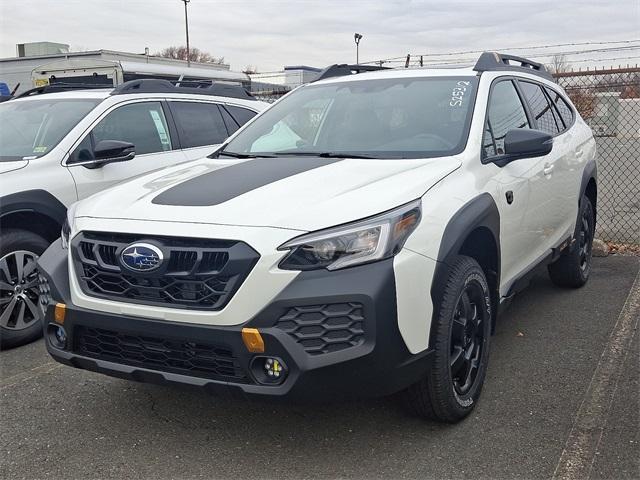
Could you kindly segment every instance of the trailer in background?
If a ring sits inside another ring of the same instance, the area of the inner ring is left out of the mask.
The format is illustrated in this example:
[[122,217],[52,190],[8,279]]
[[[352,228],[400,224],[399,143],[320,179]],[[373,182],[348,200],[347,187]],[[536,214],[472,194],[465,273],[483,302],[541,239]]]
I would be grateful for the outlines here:
[[228,64],[191,63],[188,67],[186,61],[170,59],[148,55],[105,50],[86,52],[74,52],[37,56],[31,56],[0,59],[0,82],[6,82],[13,91],[18,84],[17,95],[32,88],[55,83],[77,83],[114,86],[133,79],[158,78],[173,81],[224,81],[243,84],[246,88],[250,88],[250,77],[244,73],[231,71]]

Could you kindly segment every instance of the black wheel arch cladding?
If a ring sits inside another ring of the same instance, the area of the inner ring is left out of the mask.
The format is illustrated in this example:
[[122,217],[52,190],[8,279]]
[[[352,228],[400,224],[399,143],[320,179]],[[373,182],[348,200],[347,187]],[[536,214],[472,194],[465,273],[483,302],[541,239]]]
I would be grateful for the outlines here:
[[450,272],[451,260],[459,254],[465,242],[474,231],[481,228],[491,234],[496,248],[495,257],[495,272],[484,272],[491,289],[492,311],[492,320],[495,324],[499,301],[500,267],[500,215],[496,204],[492,196],[488,193],[482,193],[465,204],[448,222],[443,233],[438,254],[437,263],[431,288],[431,296],[433,304],[433,311],[429,341],[431,348],[433,339],[433,329],[438,312],[447,278]]
[[50,193],[44,190],[36,189],[38,190],[28,190],[7,195],[0,197],[0,219],[4,218],[11,214],[18,213],[37,213],[46,216],[61,226],[65,219],[67,209],[57,198]]
[[[581,182],[580,191],[579,202],[582,198],[587,192],[587,188],[589,183],[592,179],[596,186],[596,194],[597,192],[597,165],[595,160],[588,163],[583,170]],[[596,207],[597,205],[592,202],[592,206],[594,210],[594,217],[598,216],[597,215]]]

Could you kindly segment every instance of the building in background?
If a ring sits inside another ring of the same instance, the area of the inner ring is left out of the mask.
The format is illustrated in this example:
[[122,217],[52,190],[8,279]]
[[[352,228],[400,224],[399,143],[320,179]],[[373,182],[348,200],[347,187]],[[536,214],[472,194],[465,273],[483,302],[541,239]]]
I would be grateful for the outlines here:
[[316,79],[322,70],[322,69],[314,67],[301,65],[295,66],[285,66],[282,71],[248,74],[251,78],[253,92],[289,91],[303,84],[308,83]]
[[206,80],[240,82],[249,88],[250,78],[244,73],[231,71],[228,64],[198,63],[191,62],[190,68],[185,61],[153,56],[146,53],[140,54],[108,50],[100,50],[81,52],[68,52],[68,45],[48,42],[39,42],[32,44],[17,44],[18,57],[0,59],[0,82],[7,83],[12,91],[18,85],[17,94],[33,88],[53,83],[74,83],[116,85],[129,80],[141,78],[158,78],[170,80]]

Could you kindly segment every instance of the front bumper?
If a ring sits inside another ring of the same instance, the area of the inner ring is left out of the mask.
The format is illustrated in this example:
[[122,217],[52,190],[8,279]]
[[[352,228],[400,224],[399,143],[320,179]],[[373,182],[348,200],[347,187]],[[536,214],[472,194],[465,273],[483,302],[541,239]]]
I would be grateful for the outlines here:
[[[100,312],[76,306],[71,301],[66,253],[57,241],[40,258],[40,269],[50,291],[44,325],[47,349],[54,359],[64,364],[127,379],[162,384],[186,384],[216,391],[273,397],[283,396],[300,399],[321,399],[388,395],[419,381],[429,367],[429,350],[414,355],[408,351],[398,328],[393,259],[334,272],[322,271],[303,272],[255,317],[238,326],[216,326],[180,323]],[[66,347],[62,349],[54,347],[47,332],[55,322],[53,304],[64,303],[67,309],[63,324],[67,337]],[[258,370],[263,357],[277,357],[287,368],[280,383],[265,383]],[[249,353],[242,340],[241,331],[245,327],[258,328],[266,345],[264,354]]]

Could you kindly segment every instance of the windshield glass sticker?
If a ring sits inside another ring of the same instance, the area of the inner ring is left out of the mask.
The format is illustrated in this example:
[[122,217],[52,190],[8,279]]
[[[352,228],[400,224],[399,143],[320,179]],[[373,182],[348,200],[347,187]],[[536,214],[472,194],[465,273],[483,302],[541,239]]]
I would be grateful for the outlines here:
[[33,148],[33,153],[45,153],[47,150],[47,146],[37,146]]

